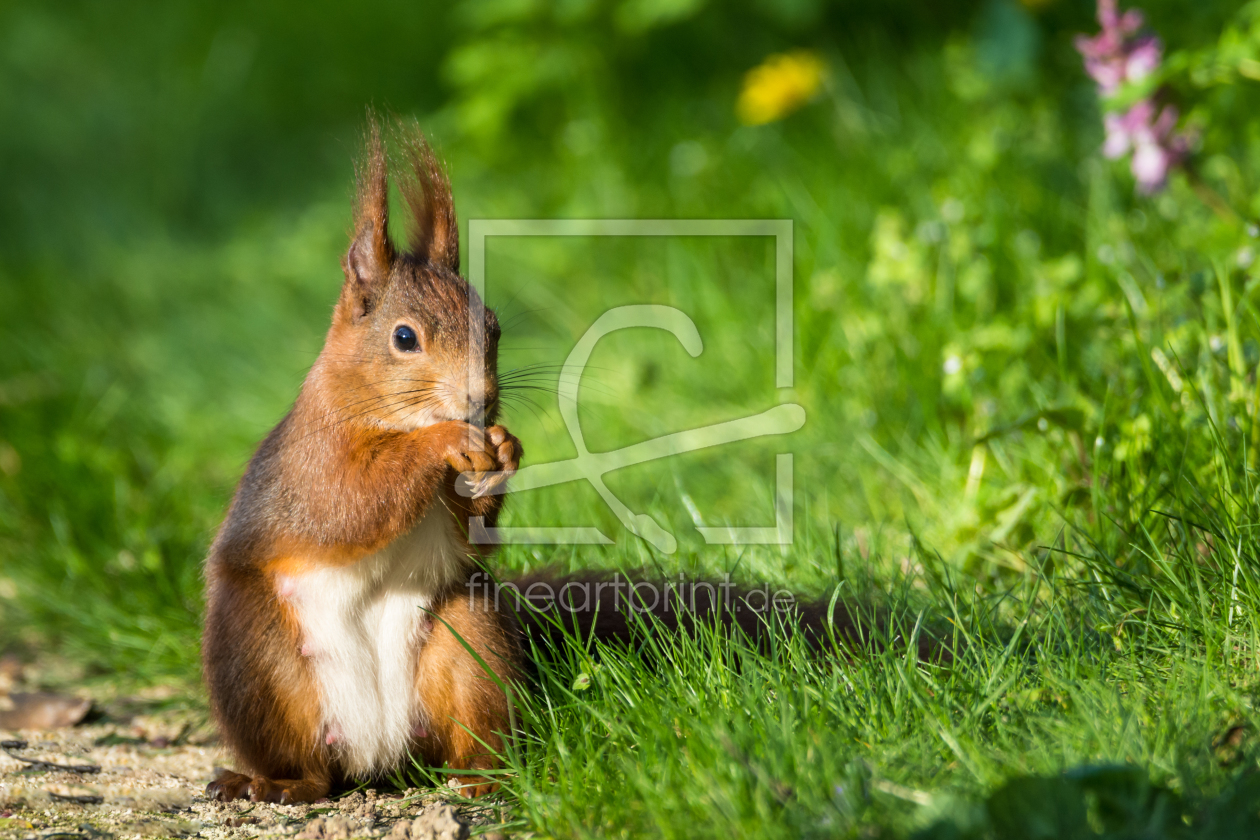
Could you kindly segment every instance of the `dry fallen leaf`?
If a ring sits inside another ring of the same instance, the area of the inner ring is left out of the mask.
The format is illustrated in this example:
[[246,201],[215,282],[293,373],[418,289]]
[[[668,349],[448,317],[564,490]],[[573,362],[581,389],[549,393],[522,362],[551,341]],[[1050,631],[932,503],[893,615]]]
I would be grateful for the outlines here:
[[23,670],[22,663],[15,656],[7,655],[0,658],[0,695],[6,695],[10,692],[21,682]]
[[0,729],[14,730],[27,729],[50,729],[72,726],[82,721],[92,706],[92,700],[56,694],[38,692],[34,693],[16,693],[8,695],[6,703],[0,709]]

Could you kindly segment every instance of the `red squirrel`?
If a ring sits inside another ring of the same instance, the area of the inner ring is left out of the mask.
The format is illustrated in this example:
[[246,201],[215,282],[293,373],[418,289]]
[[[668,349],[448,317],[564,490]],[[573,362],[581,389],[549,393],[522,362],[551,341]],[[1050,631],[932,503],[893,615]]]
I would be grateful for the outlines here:
[[[388,776],[412,755],[429,766],[450,767],[470,795],[493,791],[491,776],[512,721],[506,687],[529,673],[523,652],[528,634],[570,626],[579,638],[634,644],[633,595],[626,582],[597,573],[517,579],[515,591],[537,610],[501,609],[500,599],[487,597],[482,551],[465,537],[470,516],[493,527],[505,496],[492,491],[519,468],[522,443],[496,421],[500,403],[496,361],[500,324],[459,273],[458,235],[449,182],[435,155],[417,130],[404,133],[407,172],[400,185],[413,228],[407,250],[398,250],[389,236],[387,154],[380,129],[373,120],[358,177],[352,240],[342,263],[345,278],[325,343],[291,411],[266,437],[251,460],[206,560],[207,604],[203,642],[203,668],[214,717],[242,772],[226,771],[206,787],[209,797],[285,803],[315,801],[344,781]],[[681,582],[650,606],[658,626],[683,632],[713,618],[762,640],[768,624],[739,587]],[[862,645],[881,620],[864,630],[843,605],[805,601],[779,626],[821,648],[840,636]],[[589,584],[596,594],[581,605],[535,599],[538,583],[546,593]],[[941,659],[942,652],[921,636],[919,655]],[[552,605],[551,620],[537,617]]]
[[[449,182],[435,155],[417,130],[402,137],[409,176],[398,180],[412,226],[408,248],[397,248],[389,235],[387,154],[380,127],[373,121],[358,178],[352,241],[342,263],[345,278],[324,346],[288,415],[267,435],[250,462],[206,560],[207,606],[203,643],[203,669],[218,729],[244,772],[225,772],[207,786],[209,797],[286,803],[319,800],[339,781],[388,775],[413,754],[427,764],[471,771],[460,779],[474,796],[493,787],[474,771],[492,769],[509,725],[508,699],[500,686],[518,678],[520,642],[508,616],[484,606],[464,587],[481,554],[465,537],[469,515],[493,525],[505,497],[488,491],[518,469],[523,453],[520,441],[495,421],[499,408],[497,373],[498,320],[459,274],[458,233]],[[493,669],[499,680],[490,678],[455,633]],[[470,326],[470,311],[485,316]],[[461,495],[455,482],[471,481]]]

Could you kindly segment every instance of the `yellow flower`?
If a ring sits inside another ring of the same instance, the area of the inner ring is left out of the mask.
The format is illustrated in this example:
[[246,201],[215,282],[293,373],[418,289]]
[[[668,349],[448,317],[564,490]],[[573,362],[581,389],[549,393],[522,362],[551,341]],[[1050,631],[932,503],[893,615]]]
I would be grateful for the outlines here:
[[771,55],[760,65],[750,70],[745,76],[736,107],[738,118],[747,125],[759,125],[778,120],[800,107],[816,94],[822,85],[824,68],[822,61],[813,52],[798,50],[790,53]]

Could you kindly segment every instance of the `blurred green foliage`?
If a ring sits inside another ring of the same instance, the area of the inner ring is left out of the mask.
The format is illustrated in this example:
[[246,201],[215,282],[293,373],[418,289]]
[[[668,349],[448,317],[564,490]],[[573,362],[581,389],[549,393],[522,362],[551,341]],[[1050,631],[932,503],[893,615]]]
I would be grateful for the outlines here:
[[[807,426],[786,445],[795,453],[798,539],[790,551],[706,549],[693,524],[762,524],[771,511],[774,440],[690,455],[609,476],[623,500],[669,524],[683,544],[676,558],[654,555],[622,531],[587,486],[571,485],[512,499],[510,523],[597,525],[619,540],[611,549],[509,548],[500,559],[510,569],[548,563],[724,570],[822,592],[838,583],[953,619],[972,657],[947,675],[888,660],[836,670],[794,659],[706,671],[703,646],[678,652],[676,681],[607,654],[603,683],[580,658],[556,664],[532,748],[515,766],[523,821],[557,835],[619,830],[685,834],[711,818],[714,834],[925,830],[929,836],[1009,836],[1020,818],[1029,836],[1111,835],[1180,836],[1254,800],[1250,735],[1222,758],[1221,731],[1254,732],[1260,569],[1256,539],[1260,337],[1255,218],[1260,216],[1260,4],[1150,2],[1143,7],[1171,53],[1160,81],[1200,135],[1193,167],[1155,198],[1136,197],[1125,166],[1100,159],[1100,109],[1070,38],[1095,26],[1087,3],[630,0],[373,3],[9,2],[0,10],[0,501],[0,645],[49,646],[102,668],[155,676],[195,674],[201,559],[252,447],[284,413],[317,351],[340,279],[354,157],[367,106],[418,117],[450,164],[461,218],[791,218],[795,225],[795,388],[772,390],[771,246],[758,240],[491,240],[487,253],[488,297],[507,323],[504,366],[558,362],[600,311],[624,302],[678,305],[697,322],[707,350],[693,361],[665,334],[625,334],[602,344],[584,381],[583,425],[596,450],[796,402],[807,408]],[[824,90],[797,112],[766,126],[740,126],[734,108],[744,74],[769,54],[809,49],[827,65]],[[572,453],[549,394],[507,415],[535,463]],[[1038,835],[1036,802],[1060,802],[1063,825]],[[1104,811],[1118,789],[1129,823]],[[578,698],[569,687],[582,672],[593,687]],[[1058,775],[1074,763],[1096,768],[1080,778]]]

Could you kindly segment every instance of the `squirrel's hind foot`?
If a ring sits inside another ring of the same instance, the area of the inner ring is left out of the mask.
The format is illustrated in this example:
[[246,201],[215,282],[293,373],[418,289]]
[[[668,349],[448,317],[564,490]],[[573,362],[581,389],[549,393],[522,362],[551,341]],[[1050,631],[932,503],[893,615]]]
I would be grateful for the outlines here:
[[206,795],[208,799],[219,801],[229,801],[245,797],[252,778],[248,776],[230,771],[224,771],[214,780],[206,786]]
[[485,776],[454,776],[456,784],[450,786],[458,793],[467,798],[473,799],[491,795],[498,792],[500,788],[499,783]]
[[291,804],[301,802],[312,802],[327,795],[331,786],[325,781],[314,779],[288,780],[272,780],[262,776],[252,777],[226,770],[216,779],[207,785],[206,794],[209,799],[220,801],[230,801],[236,799],[247,798],[254,802],[266,802],[278,804]]

